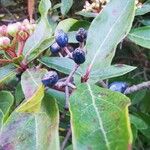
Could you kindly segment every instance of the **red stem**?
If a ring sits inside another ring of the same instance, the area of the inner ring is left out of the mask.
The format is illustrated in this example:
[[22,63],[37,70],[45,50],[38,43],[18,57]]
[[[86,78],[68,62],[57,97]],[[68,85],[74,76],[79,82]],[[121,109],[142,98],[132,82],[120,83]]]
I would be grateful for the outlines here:
[[81,82],[84,83],[82,82],[87,82],[89,78],[92,67],[92,65],[89,65],[86,71],[86,74],[82,77]]
[[13,60],[5,59],[0,59],[0,64],[7,63],[11,63],[12,61]]
[[7,49],[6,52],[11,58],[13,58],[17,57],[16,53],[13,51],[9,49]]
[[20,41],[18,44],[18,49],[17,56],[23,55],[22,54],[25,43],[25,41]]

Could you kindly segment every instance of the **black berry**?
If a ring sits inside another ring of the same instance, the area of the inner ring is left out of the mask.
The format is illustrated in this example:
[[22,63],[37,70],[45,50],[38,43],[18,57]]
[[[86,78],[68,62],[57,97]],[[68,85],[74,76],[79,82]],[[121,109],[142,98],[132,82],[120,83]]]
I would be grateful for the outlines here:
[[68,44],[68,35],[62,30],[60,30],[56,32],[55,39],[58,45],[63,48],[64,47]]
[[124,93],[128,86],[129,85],[125,82],[114,82],[109,85],[109,89],[113,91],[117,91],[123,93]]
[[58,80],[58,76],[57,72],[53,71],[50,71],[44,75],[42,79],[42,83],[46,86],[52,86],[56,84]]
[[61,49],[59,45],[55,42],[56,43],[53,43],[50,47],[51,52],[54,53],[58,53]]
[[82,49],[78,48],[77,49],[76,48],[74,52],[73,50],[72,57],[73,59],[76,64],[81,64],[85,62],[85,53]]
[[84,42],[86,40],[87,36],[87,32],[84,28],[80,28],[77,32],[76,35],[76,40],[79,42]]

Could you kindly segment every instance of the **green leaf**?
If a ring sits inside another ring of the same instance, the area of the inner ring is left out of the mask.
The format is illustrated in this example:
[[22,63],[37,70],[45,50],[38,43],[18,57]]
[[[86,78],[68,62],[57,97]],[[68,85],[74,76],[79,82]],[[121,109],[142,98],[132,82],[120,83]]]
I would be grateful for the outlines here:
[[[75,65],[74,61],[68,58],[54,57],[42,57],[40,61],[39,59],[40,63],[41,63],[45,65],[50,68],[54,69],[65,74],[69,74],[73,69]],[[77,75],[82,75],[82,71],[80,67],[79,67],[77,71],[76,72]]]
[[128,0],[122,1],[118,0],[114,0],[109,2],[103,10],[92,22],[88,32],[87,43],[86,42],[87,56],[86,61],[83,67],[84,69],[88,66],[90,65],[95,70],[99,68],[109,66],[111,62],[115,52],[115,49],[118,43],[127,35],[131,28],[135,13],[135,1],[133,0]]
[[48,70],[42,69],[27,69],[23,74],[21,78],[21,83],[23,92],[25,96],[25,99],[17,109],[18,112],[37,112],[39,111],[41,106],[41,102],[44,96],[44,88],[41,81],[42,78],[47,71]]
[[26,42],[23,50],[23,54],[27,60],[27,62],[29,62],[36,58],[36,57],[51,45],[53,40],[52,35],[52,28],[49,23],[47,17],[48,10],[50,9],[51,5],[49,0],[41,0],[39,7],[39,11],[41,12],[41,17],[40,21],[36,27],[36,28],[34,32],[29,38]]
[[73,4],[73,0],[61,0],[61,11],[62,15],[66,15],[72,6]]
[[15,68],[14,66],[10,64],[11,65],[7,65],[0,68],[0,84],[2,84],[6,82],[10,79],[16,75]]
[[0,124],[5,122],[7,119],[11,108],[14,102],[14,98],[12,94],[10,92],[6,91],[0,91],[0,118],[1,122],[0,120],[1,123]]
[[67,18],[69,19],[66,19],[60,22],[59,23],[56,28],[56,31],[61,29],[65,32],[68,32],[73,25],[77,22],[78,22],[78,20],[71,18]]
[[149,17],[146,17],[138,21],[140,22],[144,25],[146,26],[150,26],[150,21]]
[[98,150],[99,148],[103,150],[115,150],[113,149],[123,150],[128,149],[131,145],[132,141],[132,137],[129,119],[128,112],[128,107],[130,103],[129,99],[124,95],[120,93],[109,91],[111,90],[101,88],[95,85],[83,84],[78,86],[76,91],[71,95],[70,100],[71,125],[72,131],[73,145],[73,149],[78,150],[83,150],[91,149]]
[[54,100],[55,98],[59,107],[59,111],[63,112],[64,111],[65,101],[65,93],[54,89],[48,88],[48,91],[47,89],[46,94],[50,95],[50,96],[54,97]]
[[145,120],[143,120],[139,117],[134,115],[130,115],[130,119],[132,124],[138,129],[140,130],[145,129],[149,128],[148,127],[148,125],[143,121]]
[[135,142],[137,138],[138,132],[137,128],[133,125],[131,125],[133,138],[133,144]]
[[78,15],[80,15],[84,17],[91,18],[95,18],[97,15],[97,13],[88,12],[80,11],[75,13]]
[[143,47],[148,48],[150,49],[150,26],[145,26],[147,27],[142,27],[136,28],[132,30],[131,31],[128,35],[128,38],[132,41],[138,45],[139,45]]
[[135,67],[122,64],[115,64],[117,65],[112,65],[98,70],[94,71],[91,72],[90,79],[91,80],[95,83],[101,80],[108,79],[114,77],[120,76],[125,74],[137,68]]
[[51,8],[51,4],[50,0],[41,0],[39,6],[39,11],[42,17],[46,17],[50,8]]
[[44,88],[45,87],[42,86],[38,87],[38,91],[37,89],[36,91],[30,98],[26,99],[25,100],[16,110],[18,112],[26,112],[30,113],[39,112],[41,106],[41,102],[44,96]]
[[89,22],[85,20],[80,20],[78,21],[72,25],[70,29],[68,30],[71,31],[76,31],[80,28],[84,28],[84,29],[88,30],[89,26],[90,26],[90,22]]
[[15,92],[15,105],[17,106],[23,101],[24,97],[23,91],[22,90],[21,83],[19,82],[16,87]]
[[6,149],[8,147],[11,149],[19,150],[23,149],[32,150],[59,150],[59,138],[58,134],[59,122],[59,113],[57,105],[55,101],[52,97],[46,95],[43,100],[42,105],[42,111],[38,113],[34,114],[24,113],[16,113],[14,112],[11,116],[8,121],[3,128],[2,132],[0,134],[0,144],[2,147],[2,149]]
[[150,0],[147,1],[143,4],[141,8],[139,8],[136,10],[136,14],[135,15],[137,16],[146,14],[146,13],[150,12]]

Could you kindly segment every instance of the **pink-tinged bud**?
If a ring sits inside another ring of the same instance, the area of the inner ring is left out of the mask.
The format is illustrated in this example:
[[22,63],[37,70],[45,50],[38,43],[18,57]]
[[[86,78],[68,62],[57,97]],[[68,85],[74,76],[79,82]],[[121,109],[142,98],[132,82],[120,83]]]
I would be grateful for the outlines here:
[[15,24],[9,24],[7,28],[7,33],[13,37],[16,35],[19,30],[17,25]]
[[29,24],[25,26],[27,30],[27,31],[30,35],[34,32],[35,28],[35,24]]
[[29,20],[28,19],[24,19],[22,23],[24,25],[30,24]]
[[0,47],[2,48],[6,48],[10,46],[10,42],[11,42],[9,38],[7,37],[0,37]]
[[27,39],[29,36],[30,35],[26,32],[22,31],[20,31],[17,36],[17,37],[19,41],[23,41],[27,40]]
[[2,25],[1,27],[0,25],[0,35],[2,36],[6,36],[7,34],[7,26],[6,25]]

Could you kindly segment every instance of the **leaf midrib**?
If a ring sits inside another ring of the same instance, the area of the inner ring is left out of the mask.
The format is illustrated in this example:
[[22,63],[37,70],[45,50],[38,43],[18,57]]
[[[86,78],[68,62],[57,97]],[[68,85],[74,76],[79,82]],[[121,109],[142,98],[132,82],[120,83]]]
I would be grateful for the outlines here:
[[104,128],[101,116],[99,114],[98,109],[96,105],[95,100],[93,93],[89,84],[87,82],[87,85],[89,92],[91,96],[93,106],[97,115],[98,120],[99,124],[102,134],[103,134],[107,149],[110,150],[110,145],[106,135],[106,132]]
[[[90,65],[90,66],[94,66],[93,65],[98,54],[100,49],[101,49],[107,39],[111,33],[115,26],[118,22],[118,21],[124,13],[125,12],[127,7],[129,3],[129,1],[128,1],[122,12],[118,18],[117,20],[116,18],[116,20],[110,29],[104,40],[100,46],[95,54],[93,59]],[[101,59],[100,57],[99,59]]]

